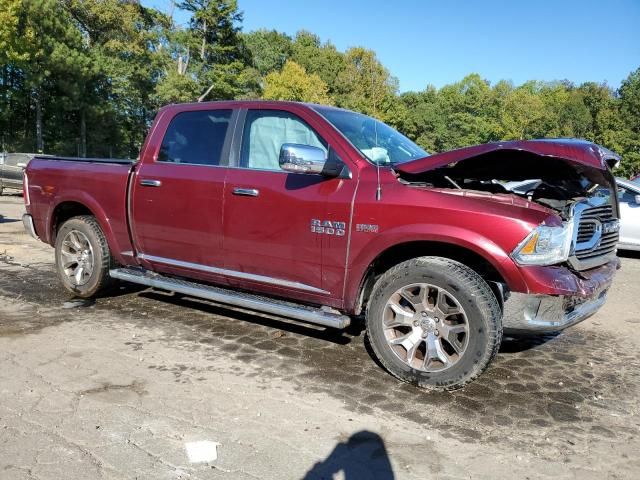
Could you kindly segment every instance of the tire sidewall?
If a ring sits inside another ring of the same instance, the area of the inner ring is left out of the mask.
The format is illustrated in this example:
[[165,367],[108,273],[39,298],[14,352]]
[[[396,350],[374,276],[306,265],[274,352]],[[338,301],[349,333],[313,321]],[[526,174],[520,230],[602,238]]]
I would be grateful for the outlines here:
[[[393,374],[404,380],[421,386],[444,387],[454,386],[477,374],[484,366],[486,358],[491,356],[491,341],[490,334],[492,317],[485,312],[467,284],[457,276],[445,271],[440,271],[424,266],[410,268],[399,268],[375,287],[369,303],[369,310],[367,316],[367,331],[374,351]],[[383,316],[386,303],[392,294],[403,287],[415,283],[425,283],[434,285],[445,290],[457,300],[465,312],[469,326],[469,335],[467,347],[463,355],[454,366],[440,372],[425,372],[412,368],[397,357],[389,345],[384,334],[383,323]]]
[[[77,296],[84,297],[89,297],[96,293],[100,286],[101,281],[104,275],[104,253],[102,239],[98,238],[98,233],[85,221],[79,218],[72,218],[64,223],[58,231],[55,244],[55,258],[56,272],[65,289]],[[80,286],[72,284],[65,273],[61,263],[61,257],[60,252],[64,238],[71,231],[78,231],[84,234],[89,241],[93,252],[94,267],[88,282]]]

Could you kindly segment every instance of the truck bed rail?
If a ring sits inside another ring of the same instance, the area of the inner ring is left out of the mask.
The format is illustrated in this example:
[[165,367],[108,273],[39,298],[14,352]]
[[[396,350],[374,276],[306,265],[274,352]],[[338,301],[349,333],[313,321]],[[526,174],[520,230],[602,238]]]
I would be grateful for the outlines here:
[[43,160],[56,161],[80,162],[91,163],[103,163],[116,164],[131,165],[137,162],[137,160],[129,159],[107,158],[94,158],[72,157],[51,156],[45,155],[39,155],[34,157],[34,159],[39,159]]

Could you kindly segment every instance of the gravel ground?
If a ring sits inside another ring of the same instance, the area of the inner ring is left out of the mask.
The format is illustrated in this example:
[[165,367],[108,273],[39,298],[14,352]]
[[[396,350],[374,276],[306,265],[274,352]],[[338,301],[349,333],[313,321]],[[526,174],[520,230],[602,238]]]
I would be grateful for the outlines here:
[[[640,478],[640,332],[640,256],[626,255],[606,306],[595,317],[559,335],[525,340],[506,339],[496,362],[480,379],[463,390],[450,393],[425,392],[396,381],[372,360],[360,330],[343,333],[304,325],[184,297],[128,286],[109,296],[90,301],[74,300],[59,287],[53,271],[53,249],[26,236],[21,225],[22,198],[17,195],[0,197],[0,479],[146,478],[391,479]],[[204,441],[218,443],[208,445],[206,461],[197,461],[193,449]]]

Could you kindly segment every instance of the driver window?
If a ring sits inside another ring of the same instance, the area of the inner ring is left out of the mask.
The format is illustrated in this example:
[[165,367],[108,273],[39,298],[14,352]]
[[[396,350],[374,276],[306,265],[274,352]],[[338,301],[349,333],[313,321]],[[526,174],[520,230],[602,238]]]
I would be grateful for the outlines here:
[[243,131],[241,159],[240,166],[245,168],[280,171],[278,160],[281,146],[286,143],[300,144],[318,147],[327,152],[328,144],[305,122],[295,115],[284,111],[268,110],[248,110]]

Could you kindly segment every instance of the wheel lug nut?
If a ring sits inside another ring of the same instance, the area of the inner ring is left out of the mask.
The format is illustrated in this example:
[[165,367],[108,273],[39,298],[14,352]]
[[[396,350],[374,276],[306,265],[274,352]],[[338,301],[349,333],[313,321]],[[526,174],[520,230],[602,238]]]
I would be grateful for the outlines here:
[[434,319],[437,324],[439,322],[439,318],[435,317],[437,318]]
[[435,330],[434,334],[436,335],[434,336],[439,336],[439,331],[437,330]]
[[415,320],[413,323],[414,326],[418,326],[419,324],[418,320]]
[[421,315],[424,317],[426,317],[426,312],[422,312]]

